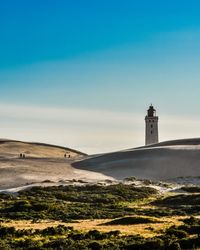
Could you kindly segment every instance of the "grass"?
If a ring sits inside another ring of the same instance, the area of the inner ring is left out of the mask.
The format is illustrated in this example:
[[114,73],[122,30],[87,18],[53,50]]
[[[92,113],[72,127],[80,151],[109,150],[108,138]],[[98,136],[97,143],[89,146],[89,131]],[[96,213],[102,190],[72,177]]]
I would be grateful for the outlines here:
[[[190,196],[180,194],[168,193],[164,195],[158,193],[151,188],[141,188],[123,184],[105,187],[95,186],[72,187],[74,186],[62,187],[64,186],[43,188],[38,187],[33,189],[21,192],[16,196],[0,194],[0,226],[13,227],[19,230],[34,230],[30,235],[25,234],[22,238],[19,237],[14,240],[23,245],[24,240],[30,241],[30,250],[34,241],[37,246],[36,250],[41,246],[48,246],[52,244],[66,245],[73,241],[76,247],[70,249],[85,249],[80,247],[82,240],[85,245],[93,243],[95,237],[98,239],[104,237],[100,244],[123,244],[129,244],[129,236],[133,244],[150,244],[152,249],[159,249],[156,245],[161,241],[165,242],[165,238],[169,239],[183,235],[187,236],[186,242],[179,242],[183,245],[191,244],[190,239],[194,240],[197,246],[196,236],[190,230],[197,230],[198,220],[189,218],[191,214],[197,219],[200,212],[195,210],[198,206],[199,196],[196,192],[189,195]],[[67,235],[51,234],[45,234],[45,231],[40,234],[34,234],[34,231],[50,228],[50,232],[60,225],[67,227],[73,227],[73,232],[68,242]],[[115,234],[114,238],[107,238],[112,230],[117,230]],[[182,239],[176,238],[174,244]],[[186,225],[189,223],[197,223],[194,225]],[[189,212],[185,208],[190,208]],[[121,232],[120,236],[116,233]]]
[[[2,226],[14,227],[21,230],[24,229],[31,229],[35,230],[37,229],[42,230],[48,227],[55,227],[59,225],[69,226],[74,228],[74,229],[82,232],[86,232],[92,230],[98,230],[102,232],[108,232],[113,230],[113,226],[112,221],[114,220],[106,219],[95,219],[93,220],[79,220],[73,223],[66,223],[57,221],[43,220],[37,222],[33,222],[30,220],[13,220],[2,222],[1,223]],[[123,235],[130,235],[139,234],[144,237],[151,237],[162,234],[160,233],[173,225],[178,226],[182,224],[184,219],[189,217],[178,216],[174,216],[170,218],[166,217],[157,219],[156,217],[151,217],[145,216],[147,217],[142,217],[146,219],[146,222],[137,224],[115,224],[114,227],[115,230],[119,230]],[[137,218],[142,219],[138,217],[133,216],[134,220]]]

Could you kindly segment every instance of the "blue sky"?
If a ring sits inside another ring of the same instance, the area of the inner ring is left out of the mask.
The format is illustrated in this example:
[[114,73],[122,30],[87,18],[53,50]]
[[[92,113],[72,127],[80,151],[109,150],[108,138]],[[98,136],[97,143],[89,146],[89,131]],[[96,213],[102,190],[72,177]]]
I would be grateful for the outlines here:
[[[119,0],[100,1],[84,0],[71,1],[33,0],[10,0],[0,2],[0,113],[4,126],[0,127],[1,137],[5,137],[28,140],[36,140],[50,142],[74,147],[89,152],[107,151],[140,145],[144,144],[144,116],[148,105],[152,103],[157,107],[160,118],[160,140],[188,137],[199,137],[199,131],[200,55],[200,2],[196,0],[187,1],[181,0],[160,1],[156,0],[149,1]],[[62,114],[55,123],[56,112]],[[35,115],[31,118],[28,110],[32,110]],[[37,117],[39,110],[44,113]],[[63,127],[62,136],[59,127]],[[49,115],[52,111],[50,123]],[[66,120],[65,115],[71,118]],[[87,117],[93,115],[93,119]]]

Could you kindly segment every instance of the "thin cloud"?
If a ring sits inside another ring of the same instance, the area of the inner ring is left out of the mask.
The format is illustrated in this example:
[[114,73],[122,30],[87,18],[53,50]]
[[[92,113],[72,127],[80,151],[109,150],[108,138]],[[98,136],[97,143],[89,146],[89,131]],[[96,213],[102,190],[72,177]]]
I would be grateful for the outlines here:
[[[145,114],[131,112],[107,111],[98,109],[70,108],[44,107],[31,106],[13,105],[2,103],[0,107],[1,124],[0,129],[1,138],[8,138],[29,141],[37,141],[61,145],[74,148],[89,153],[95,153],[106,152],[125,149],[143,145],[144,143],[144,118]],[[199,132],[200,120],[195,117],[168,115],[161,115],[159,122],[159,133],[161,141],[165,140],[190,137],[199,137]]]

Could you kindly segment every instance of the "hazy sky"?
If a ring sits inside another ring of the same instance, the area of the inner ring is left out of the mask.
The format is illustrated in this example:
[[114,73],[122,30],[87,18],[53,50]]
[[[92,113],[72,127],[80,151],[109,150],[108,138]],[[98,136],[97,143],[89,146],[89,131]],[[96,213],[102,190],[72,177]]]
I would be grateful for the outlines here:
[[110,151],[144,145],[144,118],[148,105],[153,103],[157,110],[160,117],[159,124],[160,140],[200,136],[200,2],[196,0],[170,0],[166,1],[154,0],[124,0],[79,0],[75,1],[63,0],[7,0],[0,2],[0,137],[33,141],[39,141],[64,145],[90,153]]

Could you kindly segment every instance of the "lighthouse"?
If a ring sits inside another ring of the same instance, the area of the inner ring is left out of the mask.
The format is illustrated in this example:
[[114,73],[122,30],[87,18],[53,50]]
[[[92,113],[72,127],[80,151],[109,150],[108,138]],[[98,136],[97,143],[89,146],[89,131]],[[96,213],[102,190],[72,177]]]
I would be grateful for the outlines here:
[[145,145],[149,145],[152,144],[157,143],[159,142],[158,135],[158,116],[156,116],[156,111],[152,105],[151,105],[147,111],[147,115],[145,117]]

